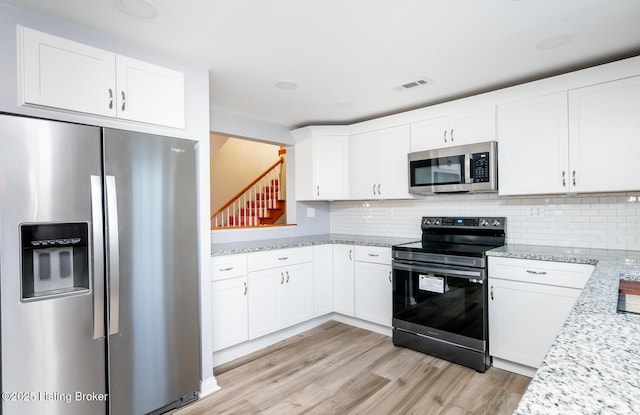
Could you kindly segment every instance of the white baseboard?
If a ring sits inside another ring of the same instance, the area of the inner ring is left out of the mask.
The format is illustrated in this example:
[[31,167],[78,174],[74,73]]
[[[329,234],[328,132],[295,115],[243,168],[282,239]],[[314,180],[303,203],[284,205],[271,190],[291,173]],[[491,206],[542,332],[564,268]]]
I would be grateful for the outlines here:
[[221,389],[219,385],[217,384],[217,380],[213,376],[209,378],[204,380],[200,380],[200,387],[199,398],[202,398],[216,391]]
[[538,368],[531,367],[510,361],[495,357],[492,357],[493,362],[492,365],[497,368],[529,377],[533,378]]

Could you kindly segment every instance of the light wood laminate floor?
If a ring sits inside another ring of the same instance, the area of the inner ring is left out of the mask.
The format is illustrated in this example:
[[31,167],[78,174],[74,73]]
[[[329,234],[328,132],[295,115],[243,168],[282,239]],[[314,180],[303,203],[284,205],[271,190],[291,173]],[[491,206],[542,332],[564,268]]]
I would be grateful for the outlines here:
[[214,372],[221,390],[175,412],[174,415],[244,414],[434,414],[512,414],[529,382],[529,378],[491,367],[484,375],[471,369],[403,348],[394,347],[389,337],[331,321],[318,327],[257,352],[216,368]]

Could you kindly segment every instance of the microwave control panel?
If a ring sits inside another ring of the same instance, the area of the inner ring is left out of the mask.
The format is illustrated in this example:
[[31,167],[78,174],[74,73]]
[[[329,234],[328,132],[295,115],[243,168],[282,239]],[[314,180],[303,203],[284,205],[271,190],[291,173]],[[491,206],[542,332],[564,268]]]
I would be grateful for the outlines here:
[[471,182],[474,183],[490,182],[490,167],[489,152],[482,152],[480,153],[476,153],[470,154],[470,174]]

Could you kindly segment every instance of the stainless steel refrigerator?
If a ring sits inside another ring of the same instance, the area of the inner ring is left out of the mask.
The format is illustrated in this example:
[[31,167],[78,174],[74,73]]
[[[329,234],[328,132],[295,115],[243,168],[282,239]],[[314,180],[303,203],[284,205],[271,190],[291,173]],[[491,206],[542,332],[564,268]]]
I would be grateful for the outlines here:
[[0,114],[0,319],[2,414],[63,414],[67,415],[110,414],[116,415],[160,413],[195,399],[199,384],[199,348],[195,142],[186,140],[10,115]]

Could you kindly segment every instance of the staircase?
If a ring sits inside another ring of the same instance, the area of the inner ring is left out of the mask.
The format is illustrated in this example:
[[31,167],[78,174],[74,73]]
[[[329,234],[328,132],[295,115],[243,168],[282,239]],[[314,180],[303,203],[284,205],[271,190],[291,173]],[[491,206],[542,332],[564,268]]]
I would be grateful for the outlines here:
[[211,229],[263,226],[275,224],[280,217],[285,214],[285,198],[281,188],[284,158],[280,156],[279,160],[254,180],[211,216]]

